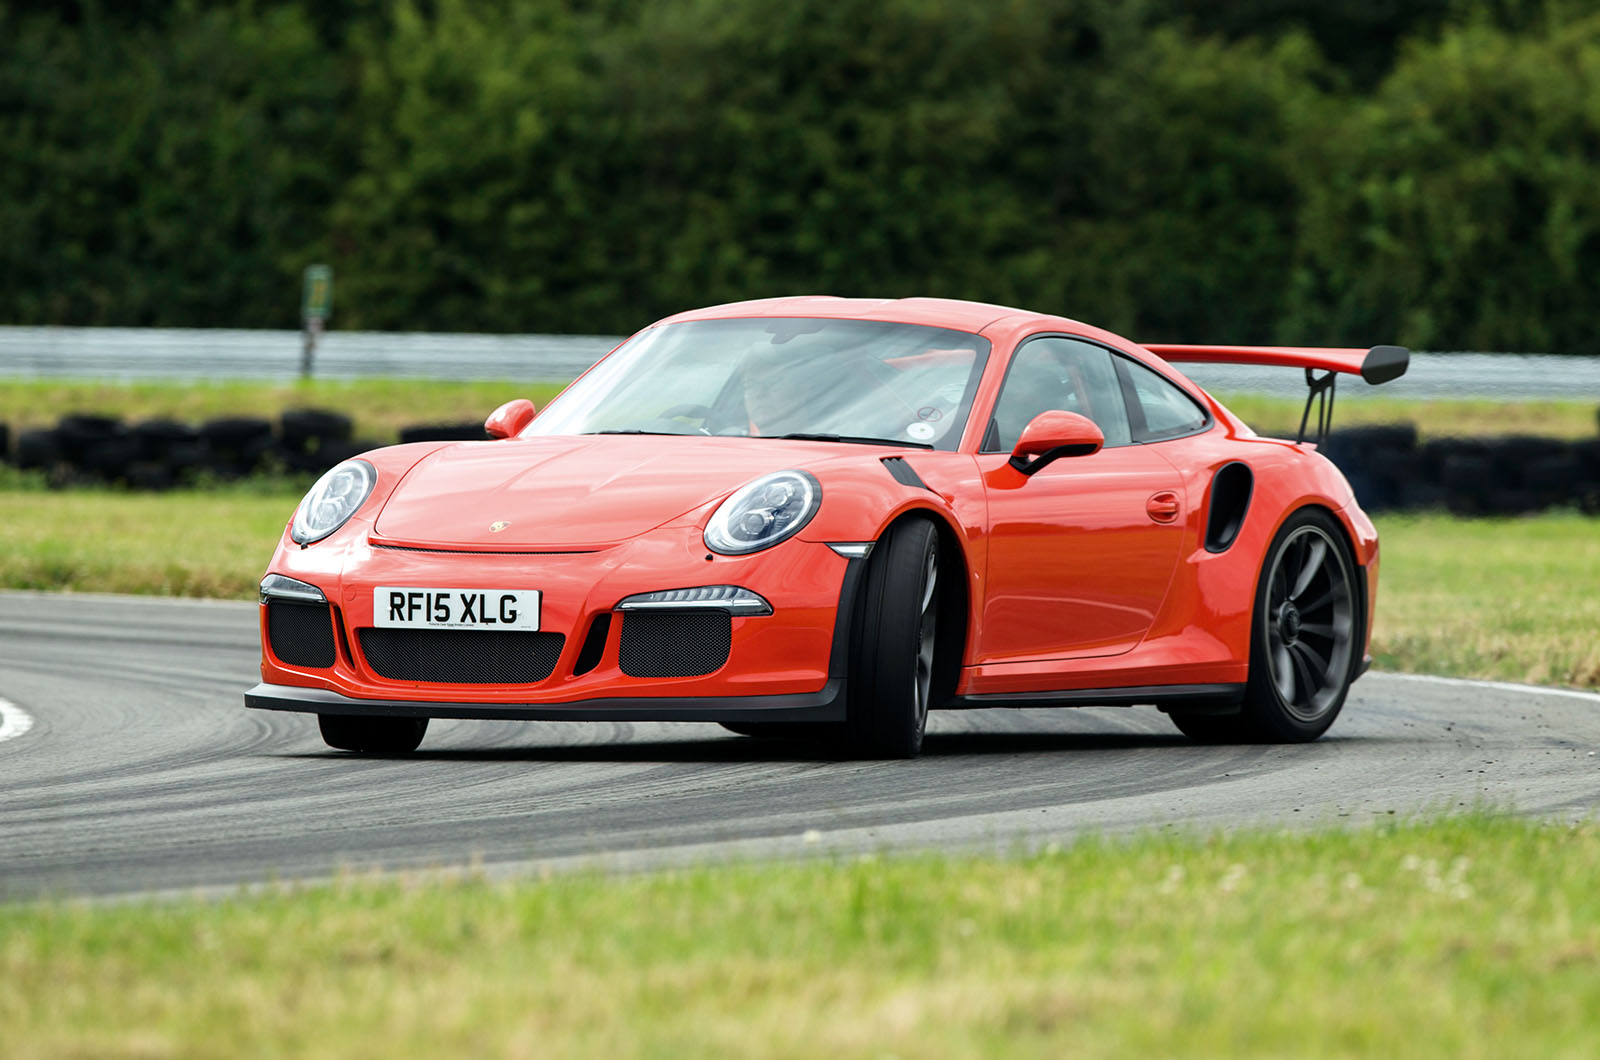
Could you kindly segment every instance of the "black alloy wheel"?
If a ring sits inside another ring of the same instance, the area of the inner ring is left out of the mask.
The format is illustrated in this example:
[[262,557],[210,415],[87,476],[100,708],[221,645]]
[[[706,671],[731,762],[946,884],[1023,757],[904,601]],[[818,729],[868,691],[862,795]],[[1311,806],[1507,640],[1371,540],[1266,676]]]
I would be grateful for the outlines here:
[[846,737],[852,751],[865,757],[912,758],[921,750],[928,711],[938,692],[936,661],[941,594],[938,532],[927,520],[912,519],[895,525],[871,554],[853,633]]
[[429,719],[423,718],[318,714],[319,727],[324,742],[333,748],[357,752],[401,754],[413,752],[419,747],[427,731]]
[[1324,510],[1307,508],[1295,513],[1280,529],[1266,555],[1256,595],[1248,682],[1239,713],[1230,714],[1171,713],[1174,724],[1188,736],[1207,742],[1303,742],[1316,739],[1331,726],[1342,707],[1359,667],[1363,628],[1354,561],[1338,525]]

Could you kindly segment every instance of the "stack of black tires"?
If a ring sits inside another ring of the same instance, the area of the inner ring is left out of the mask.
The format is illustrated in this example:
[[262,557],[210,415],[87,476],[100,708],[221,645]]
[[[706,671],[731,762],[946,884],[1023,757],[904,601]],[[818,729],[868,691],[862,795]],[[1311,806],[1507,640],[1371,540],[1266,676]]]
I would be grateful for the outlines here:
[[152,419],[129,424],[110,416],[77,413],[61,416],[55,427],[20,431],[9,451],[9,460],[21,469],[44,471],[53,485],[116,483],[135,489],[157,490],[218,480],[227,481],[259,473],[318,472],[377,443],[352,442],[352,419],[339,412],[304,409],[285,412],[276,424],[266,418],[243,416],[218,417],[195,425],[171,419]]
[[1556,507],[1576,508],[1590,514],[1600,514],[1600,437],[1576,441],[1530,436],[1510,436],[1490,438],[1439,438],[1420,443],[1412,425],[1386,425],[1349,428],[1332,432],[1323,451],[1345,474],[1363,507],[1370,512],[1441,509],[1464,516],[1525,514]]
[[[171,419],[152,419],[129,424],[113,416],[78,413],[61,416],[55,427],[13,431],[0,423],[0,456],[22,470],[43,471],[52,485],[63,486],[112,483],[139,490],[157,490],[235,480],[257,474],[318,474],[345,459],[386,443],[352,438],[352,417],[336,411],[306,408],[285,411],[276,422],[262,417],[232,416],[214,418],[195,425]],[[401,442],[486,439],[481,423],[416,424],[401,429]]]

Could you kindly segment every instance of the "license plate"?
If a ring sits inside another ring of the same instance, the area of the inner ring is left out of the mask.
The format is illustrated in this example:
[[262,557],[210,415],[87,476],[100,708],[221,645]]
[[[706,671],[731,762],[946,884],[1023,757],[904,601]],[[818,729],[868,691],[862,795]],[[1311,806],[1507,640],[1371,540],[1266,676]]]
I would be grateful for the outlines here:
[[381,628],[538,631],[541,593],[535,590],[393,587],[376,587],[373,598],[374,625]]

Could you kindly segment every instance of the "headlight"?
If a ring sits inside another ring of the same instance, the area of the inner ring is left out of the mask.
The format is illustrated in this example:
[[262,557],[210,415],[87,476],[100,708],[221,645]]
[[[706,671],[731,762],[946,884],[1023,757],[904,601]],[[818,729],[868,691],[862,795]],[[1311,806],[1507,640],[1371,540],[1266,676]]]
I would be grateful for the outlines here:
[[737,490],[713,514],[703,535],[706,546],[714,552],[726,555],[748,554],[773,546],[797,532],[815,515],[821,500],[821,486],[811,474],[797,470],[786,470],[764,476]]
[[376,472],[372,465],[362,460],[348,460],[329,470],[313,486],[296,510],[291,527],[291,538],[303,546],[324,538],[336,531],[351,517],[371,493],[376,481]]

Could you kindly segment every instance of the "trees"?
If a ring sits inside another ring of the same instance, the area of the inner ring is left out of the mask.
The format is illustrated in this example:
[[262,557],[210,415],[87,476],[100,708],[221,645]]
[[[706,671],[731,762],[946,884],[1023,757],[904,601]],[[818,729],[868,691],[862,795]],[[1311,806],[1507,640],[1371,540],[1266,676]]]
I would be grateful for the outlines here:
[[1055,309],[1153,340],[1360,342],[1397,339],[1427,346],[1587,349],[1582,281],[1596,266],[1597,22],[1552,0],[1327,6],[1280,0],[1192,6],[1177,0],[1017,0],[1003,5],[937,0],[535,0],[413,0],[385,7],[366,0],[193,0],[177,7],[11,4],[0,18],[0,322],[294,326],[300,268],[317,259],[338,269],[340,327],[620,333],[683,306],[796,291],[964,297]]

